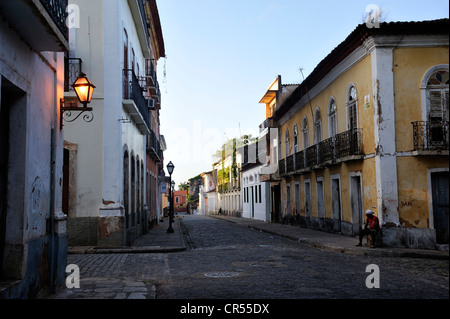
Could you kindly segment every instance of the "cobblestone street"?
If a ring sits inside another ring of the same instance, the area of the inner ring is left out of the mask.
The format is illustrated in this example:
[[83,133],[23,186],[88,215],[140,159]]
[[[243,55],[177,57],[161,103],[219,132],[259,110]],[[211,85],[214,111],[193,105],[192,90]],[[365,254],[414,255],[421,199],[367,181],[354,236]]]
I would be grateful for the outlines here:
[[[367,256],[320,250],[291,240],[210,217],[188,215],[183,217],[181,223],[189,249],[183,252],[167,253],[78,254],[69,254],[67,264],[77,264],[80,269],[81,288],[75,289],[66,289],[52,298],[99,298],[110,299],[114,298],[177,299],[355,299],[363,298],[394,299],[424,298],[437,299],[448,299],[448,260]],[[366,288],[366,278],[371,274],[365,270],[369,264],[378,265],[380,273],[380,288]]]

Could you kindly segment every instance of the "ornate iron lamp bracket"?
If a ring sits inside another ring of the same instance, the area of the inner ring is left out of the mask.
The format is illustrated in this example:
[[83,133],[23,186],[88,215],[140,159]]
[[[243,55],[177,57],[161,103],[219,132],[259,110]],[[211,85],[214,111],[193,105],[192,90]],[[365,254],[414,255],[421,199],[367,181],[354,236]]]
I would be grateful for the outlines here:
[[[66,102],[63,98],[60,101],[60,131],[64,125],[64,122],[73,122],[79,118],[82,115],[83,120],[88,123],[93,120],[94,116],[92,112],[93,108],[88,106],[84,103],[83,107],[74,106],[74,103],[67,103],[71,106],[65,106]],[[71,112],[77,112],[74,114]]]

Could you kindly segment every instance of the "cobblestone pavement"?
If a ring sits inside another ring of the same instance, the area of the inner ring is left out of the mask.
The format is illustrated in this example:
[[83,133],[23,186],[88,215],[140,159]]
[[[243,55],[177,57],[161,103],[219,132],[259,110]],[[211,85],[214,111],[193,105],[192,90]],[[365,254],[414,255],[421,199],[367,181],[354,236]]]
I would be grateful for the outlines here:
[[[290,240],[222,221],[200,216],[186,216],[183,220],[183,224],[188,234],[188,242],[193,249],[186,252],[169,256],[170,274],[170,282],[159,286],[157,290],[157,298],[248,298],[265,299],[318,298],[433,298],[449,298],[448,260],[440,260],[405,258],[393,258],[356,255],[319,250]],[[378,265],[380,273],[380,288],[366,288],[366,280],[371,273],[366,271],[366,267],[372,264]]]
[[[182,252],[164,253],[94,254],[76,254],[68,256],[68,264],[77,264],[80,268],[81,287],[77,289],[66,289],[51,298],[95,298],[198,299],[353,299],[358,298],[399,299],[422,298],[449,299],[449,261],[445,260],[355,255],[317,249],[294,241],[210,217],[186,215],[181,219],[189,249]],[[367,288],[366,279],[373,274],[365,268],[373,263],[379,267],[379,288]]]

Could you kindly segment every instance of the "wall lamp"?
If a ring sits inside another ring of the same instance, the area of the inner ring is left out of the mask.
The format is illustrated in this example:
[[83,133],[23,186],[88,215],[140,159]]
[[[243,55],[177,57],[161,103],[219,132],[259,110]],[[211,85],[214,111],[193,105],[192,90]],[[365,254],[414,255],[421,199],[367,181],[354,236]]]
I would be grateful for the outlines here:
[[[66,101],[63,99],[60,100],[60,130],[63,128],[63,121],[72,122],[79,118],[83,114],[83,118],[85,122],[91,122],[93,119],[92,107],[87,107],[87,104],[90,103],[92,98],[95,87],[92,83],[87,77],[85,73],[81,72],[80,73],[76,80],[72,85],[79,101],[83,105],[80,108],[77,103],[69,103],[68,101],[66,106]],[[72,120],[72,112],[79,112],[78,114],[73,116],[74,117]]]

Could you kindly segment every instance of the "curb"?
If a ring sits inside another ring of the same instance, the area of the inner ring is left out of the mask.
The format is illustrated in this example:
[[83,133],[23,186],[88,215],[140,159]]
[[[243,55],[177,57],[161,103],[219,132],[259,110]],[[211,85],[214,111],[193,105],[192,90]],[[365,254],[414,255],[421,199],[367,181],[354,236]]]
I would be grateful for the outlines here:
[[428,259],[447,260],[449,259],[449,251],[424,250],[409,248],[381,247],[373,249],[368,247],[352,248],[322,242],[315,240],[287,234],[282,232],[270,230],[265,227],[261,227],[256,224],[252,225],[252,221],[246,222],[244,219],[242,223],[224,217],[209,215],[211,217],[233,223],[264,232],[298,242],[316,248],[325,250],[359,255],[383,257],[402,257]]
[[131,253],[164,253],[179,252],[187,250],[186,246],[174,247],[147,246],[133,247],[128,247],[117,247],[113,248],[109,247],[79,247],[69,248],[68,254],[111,254],[118,253],[116,254]]

